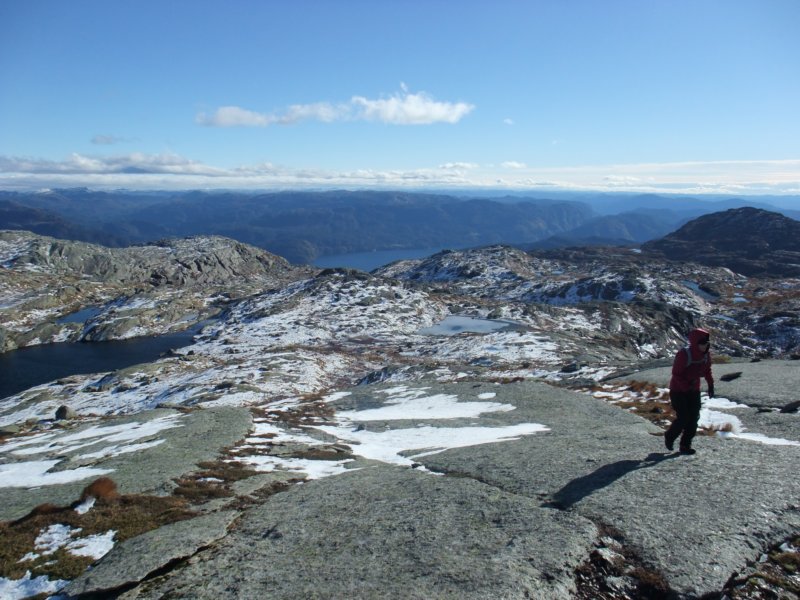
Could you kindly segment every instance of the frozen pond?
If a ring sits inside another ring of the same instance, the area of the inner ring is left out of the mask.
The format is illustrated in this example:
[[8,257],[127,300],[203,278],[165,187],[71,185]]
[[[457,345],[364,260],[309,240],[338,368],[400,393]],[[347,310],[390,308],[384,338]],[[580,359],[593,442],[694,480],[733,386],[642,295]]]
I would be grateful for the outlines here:
[[693,291],[702,298],[708,301],[711,301],[719,299],[714,295],[709,293],[701,289],[697,283],[692,281],[687,280],[683,280],[682,283],[687,287]]
[[450,336],[465,332],[486,334],[517,326],[514,322],[496,320],[482,319],[466,316],[451,315],[447,317],[442,321],[430,327],[420,329],[417,333],[425,335],[439,335]]

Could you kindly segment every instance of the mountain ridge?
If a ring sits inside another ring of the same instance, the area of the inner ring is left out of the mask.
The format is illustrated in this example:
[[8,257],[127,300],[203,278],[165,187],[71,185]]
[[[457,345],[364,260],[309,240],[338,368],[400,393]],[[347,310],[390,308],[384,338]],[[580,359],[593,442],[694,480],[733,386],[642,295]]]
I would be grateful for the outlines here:
[[[521,247],[548,247],[580,244],[588,240],[593,244],[641,243],[670,232],[693,217],[718,210],[720,206],[749,202],[736,199],[710,201],[656,196],[575,196],[554,194],[552,198],[529,195],[455,195],[396,191],[252,192],[165,192],[161,193],[97,192],[86,189],[67,189],[38,193],[0,192],[0,200],[42,211],[52,221],[65,221],[62,236],[112,246],[121,246],[189,235],[223,235],[267,250],[298,264],[312,262],[316,257],[379,250],[476,246],[510,242]],[[47,235],[57,231],[42,227],[41,219],[31,218],[27,223],[4,220],[0,212],[0,228],[28,229]],[[611,208],[625,208],[622,214],[607,214]],[[797,211],[782,210],[783,214],[800,216]]]
[[800,222],[778,213],[751,207],[742,207],[699,217],[661,239],[648,242],[641,246],[644,251],[663,256],[672,260],[685,260],[712,266],[724,266],[741,273],[752,276],[793,277],[800,276]]

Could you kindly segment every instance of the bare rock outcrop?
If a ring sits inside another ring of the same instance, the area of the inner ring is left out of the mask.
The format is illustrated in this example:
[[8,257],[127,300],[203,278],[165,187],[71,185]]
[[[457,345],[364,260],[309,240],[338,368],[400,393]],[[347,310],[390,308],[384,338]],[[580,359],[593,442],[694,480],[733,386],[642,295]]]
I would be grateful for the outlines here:
[[[80,242],[59,240],[19,231],[0,231],[0,283],[8,293],[0,310],[4,326],[0,332],[0,352],[23,346],[59,341],[122,339],[184,329],[216,313],[231,300],[282,285],[313,273],[310,269],[292,266],[282,258],[260,249],[217,236],[165,240],[148,245],[123,248],[111,248]],[[91,308],[92,316],[72,319]]]

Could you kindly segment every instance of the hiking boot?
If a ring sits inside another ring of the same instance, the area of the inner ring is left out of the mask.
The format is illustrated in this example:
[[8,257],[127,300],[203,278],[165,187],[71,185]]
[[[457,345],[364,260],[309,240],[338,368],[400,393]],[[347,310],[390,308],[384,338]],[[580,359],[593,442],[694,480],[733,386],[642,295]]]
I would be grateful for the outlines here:
[[668,435],[665,435],[664,442],[667,449],[667,450],[672,451],[674,450],[674,442],[675,440],[670,438]]
[[680,450],[679,450],[681,454],[688,455],[692,455],[696,454],[696,450],[693,449],[689,447],[681,447]]

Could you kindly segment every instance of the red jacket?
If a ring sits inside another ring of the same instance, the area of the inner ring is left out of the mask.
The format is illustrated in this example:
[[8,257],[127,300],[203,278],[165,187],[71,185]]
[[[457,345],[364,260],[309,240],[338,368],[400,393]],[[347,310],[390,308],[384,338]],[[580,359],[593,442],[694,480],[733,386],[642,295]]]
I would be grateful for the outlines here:
[[672,375],[669,387],[671,391],[681,392],[700,391],[700,377],[704,378],[709,386],[713,386],[714,381],[711,368],[711,355],[708,348],[704,353],[698,346],[698,341],[709,338],[709,333],[702,329],[693,329],[689,334],[689,342],[688,353],[686,348],[681,349],[675,356],[672,368]]

